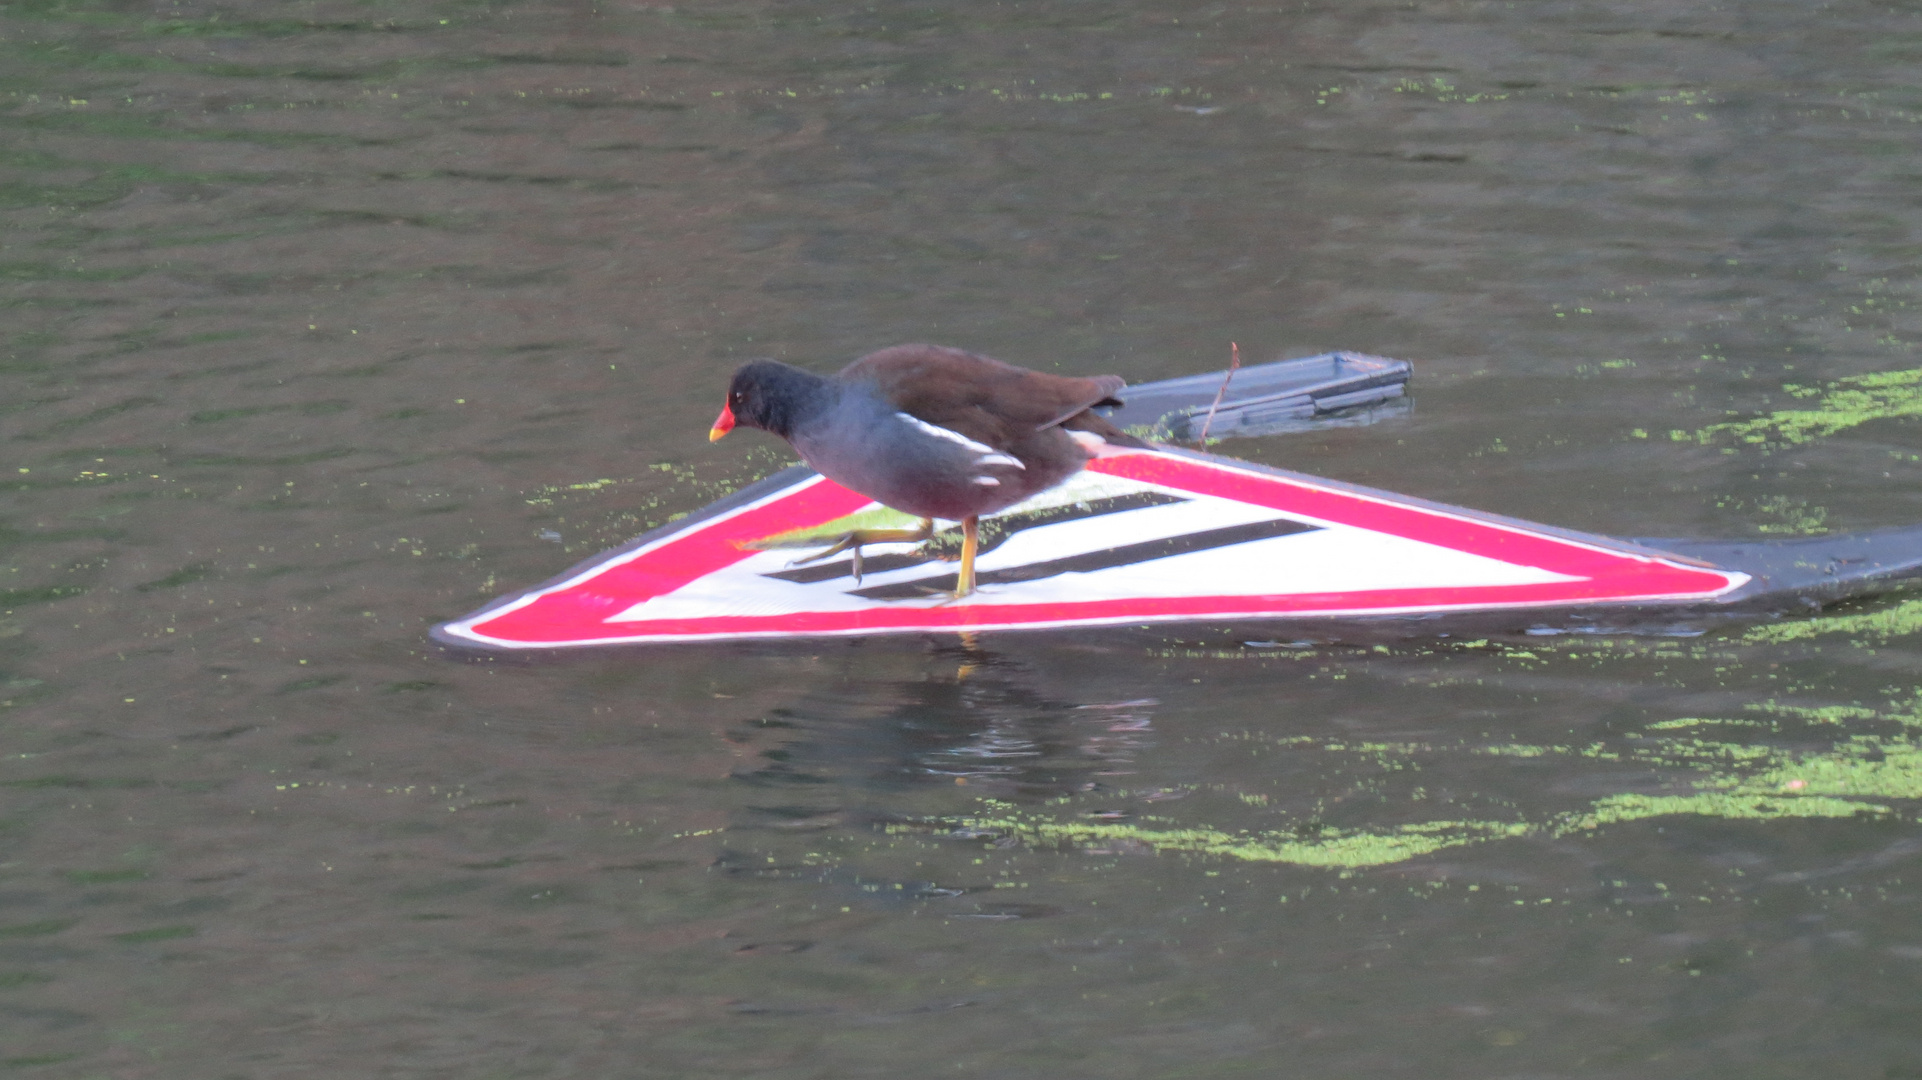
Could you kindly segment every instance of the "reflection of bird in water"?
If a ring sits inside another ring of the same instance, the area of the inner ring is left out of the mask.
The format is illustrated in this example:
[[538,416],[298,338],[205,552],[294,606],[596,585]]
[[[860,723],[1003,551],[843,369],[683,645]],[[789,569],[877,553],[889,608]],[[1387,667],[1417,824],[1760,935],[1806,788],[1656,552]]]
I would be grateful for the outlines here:
[[[1018,805],[1038,808],[1066,796],[1127,799],[1139,758],[1153,747],[1152,700],[1117,701],[1107,695],[1131,676],[1100,660],[1083,670],[1078,655],[1057,666],[1032,650],[1023,661],[971,644],[931,645],[926,652],[874,642],[840,652],[841,661],[790,702],[724,734],[758,764],[733,773],[742,815],[729,829],[732,840],[714,865],[723,873],[830,887],[848,907],[957,901],[938,910],[953,918],[1014,919],[1060,914],[1060,906],[1011,899],[1029,894],[1000,892],[1009,879],[985,880],[974,852],[956,862],[921,849],[928,841],[1011,848],[1022,840],[1006,829],[973,821],[988,806],[998,815]],[[873,851],[872,829],[921,835],[903,847],[883,841],[884,850],[916,861],[858,859],[835,837]],[[1149,854],[1148,845],[1122,837],[1105,839],[1085,850],[1106,854]],[[822,854],[845,849],[846,859]]]
[[858,560],[862,544],[925,541],[933,536],[933,519],[960,520],[963,538],[955,598],[973,593],[979,519],[1062,483],[1107,445],[1147,447],[1090,410],[1095,406],[1121,404],[1114,396],[1126,385],[1119,376],[1069,377],[1031,371],[959,349],[915,344],[890,347],[860,358],[830,377],[769,360],[754,360],[735,371],[723,409],[709,433],[717,440],[738,424],[765,430],[788,441],[810,466],[842,486],[922,520],[918,529],[856,529],[806,562],[853,548]]
[[1135,772],[1137,756],[1152,744],[1151,700],[1074,702],[1044,690],[1037,675],[1021,662],[983,648],[939,647],[915,665],[920,671],[911,677],[888,680],[853,674],[837,687],[820,687],[772,716],[784,744],[763,751],[763,763],[736,777],[764,784],[842,784],[864,773],[869,783],[935,783],[973,785],[1013,798],[1047,798],[1089,790]]

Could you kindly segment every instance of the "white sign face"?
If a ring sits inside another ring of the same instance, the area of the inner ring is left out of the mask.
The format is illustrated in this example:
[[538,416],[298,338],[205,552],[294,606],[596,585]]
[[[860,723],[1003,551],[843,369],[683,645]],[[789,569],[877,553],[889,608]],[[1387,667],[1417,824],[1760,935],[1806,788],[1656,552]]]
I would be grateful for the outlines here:
[[1067,483],[982,521],[976,594],[954,600],[959,530],[950,523],[929,542],[874,544],[864,549],[859,578],[850,552],[800,563],[850,529],[907,527],[913,521],[816,475],[643,544],[607,553],[556,584],[524,593],[439,629],[446,639],[495,647],[542,648],[629,642],[1057,627],[1231,618],[1245,620],[1711,599],[1741,586],[1748,577],[1593,538],[1574,536],[1214,459],[1154,452],[1126,452],[1100,458]]

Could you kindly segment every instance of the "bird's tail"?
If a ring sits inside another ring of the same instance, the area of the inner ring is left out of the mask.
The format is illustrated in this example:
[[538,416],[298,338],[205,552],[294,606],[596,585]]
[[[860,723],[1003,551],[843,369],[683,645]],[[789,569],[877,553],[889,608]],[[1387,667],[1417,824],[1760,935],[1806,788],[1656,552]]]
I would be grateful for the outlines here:
[[1085,411],[1063,422],[1060,426],[1072,432],[1086,432],[1098,436],[1109,445],[1126,448],[1151,450],[1157,448],[1154,444],[1123,431],[1108,420],[1090,411]]

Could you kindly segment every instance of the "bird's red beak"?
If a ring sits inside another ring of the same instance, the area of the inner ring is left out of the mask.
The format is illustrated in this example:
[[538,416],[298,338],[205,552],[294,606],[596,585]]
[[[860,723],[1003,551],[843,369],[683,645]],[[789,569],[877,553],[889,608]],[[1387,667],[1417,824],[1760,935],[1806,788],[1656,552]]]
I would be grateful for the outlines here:
[[718,441],[734,428],[736,421],[730,407],[725,404],[717,419],[711,427],[709,435],[710,442]]

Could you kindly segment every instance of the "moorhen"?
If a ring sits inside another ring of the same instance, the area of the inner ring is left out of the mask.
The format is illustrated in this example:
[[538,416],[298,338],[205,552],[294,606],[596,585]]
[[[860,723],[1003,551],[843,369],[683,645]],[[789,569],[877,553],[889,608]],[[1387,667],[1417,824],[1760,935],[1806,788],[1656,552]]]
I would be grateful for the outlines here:
[[974,592],[979,519],[1063,482],[1107,445],[1149,448],[1090,410],[1094,406],[1121,404],[1114,396],[1126,385],[1119,376],[1069,377],[1035,372],[960,349],[907,343],[870,353],[827,377],[771,360],[752,360],[734,372],[725,406],[711,429],[710,440],[718,440],[739,423],[785,438],[812,468],[842,486],[923,520],[917,529],[854,530],[804,563],[852,548],[858,569],[861,544],[924,541],[933,536],[933,518],[961,521],[963,542],[955,599]]

